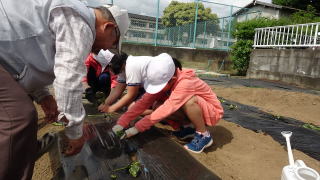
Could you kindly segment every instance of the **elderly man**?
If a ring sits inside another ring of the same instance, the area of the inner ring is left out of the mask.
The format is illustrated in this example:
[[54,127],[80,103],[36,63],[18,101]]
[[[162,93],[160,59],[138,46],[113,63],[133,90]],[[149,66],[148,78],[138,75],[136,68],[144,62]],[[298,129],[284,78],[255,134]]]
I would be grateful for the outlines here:
[[[64,154],[73,155],[80,151],[84,143],[82,128],[85,111],[82,104],[82,87],[81,80],[84,76],[86,71],[84,61],[90,52],[98,53],[102,49],[119,49],[121,36],[125,34],[129,25],[129,20],[127,11],[115,6],[90,8],[78,0],[56,0],[52,1],[46,0],[39,1],[29,0],[0,0],[0,87],[0,180],[7,179],[31,179],[37,148],[36,142],[37,124],[37,113],[33,104],[32,99],[40,104],[45,113],[47,122],[61,121],[66,124],[66,134],[68,138],[68,147]],[[53,83],[56,100],[49,93],[46,87]]]

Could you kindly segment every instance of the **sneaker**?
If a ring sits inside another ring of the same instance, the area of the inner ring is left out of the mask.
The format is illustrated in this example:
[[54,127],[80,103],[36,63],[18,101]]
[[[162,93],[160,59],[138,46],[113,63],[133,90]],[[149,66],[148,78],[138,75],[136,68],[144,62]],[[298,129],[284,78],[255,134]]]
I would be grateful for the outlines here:
[[190,138],[193,138],[195,133],[195,128],[189,127],[183,128],[183,127],[178,131],[174,131],[172,134],[178,138],[178,139],[183,140]]
[[196,133],[195,132],[195,136],[193,140],[189,143],[183,146],[186,148],[186,149],[192,152],[196,153],[200,153],[206,148],[212,145],[213,141],[211,136],[207,137],[204,136],[200,134]]

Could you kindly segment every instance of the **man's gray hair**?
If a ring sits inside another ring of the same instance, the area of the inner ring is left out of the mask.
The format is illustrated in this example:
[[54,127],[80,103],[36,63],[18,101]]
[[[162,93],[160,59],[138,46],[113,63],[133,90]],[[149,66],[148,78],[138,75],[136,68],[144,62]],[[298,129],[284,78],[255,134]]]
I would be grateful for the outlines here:
[[102,6],[98,6],[100,7],[94,8],[98,10],[102,13],[103,18],[104,18],[109,21],[116,22],[112,14],[107,7]]

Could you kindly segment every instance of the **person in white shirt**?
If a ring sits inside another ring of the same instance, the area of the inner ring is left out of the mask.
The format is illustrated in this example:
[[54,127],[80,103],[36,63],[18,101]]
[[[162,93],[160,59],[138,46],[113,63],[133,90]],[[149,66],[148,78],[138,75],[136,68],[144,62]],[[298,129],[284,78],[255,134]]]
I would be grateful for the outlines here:
[[[173,59],[168,53],[163,53],[157,56],[127,56],[124,52],[119,55],[115,55],[110,64],[111,70],[117,75],[118,73],[118,83],[115,88],[112,89],[110,94],[106,100],[97,109],[102,112],[111,113],[117,111],[126,106],[133,105],[132,103],[137,99],[137,96],[142,96],[145,91],[143,87],[144,83],[148,78],[147,73],[148,65],[152,60],[157,59]],[[127,93],[118,100],[118,99],[122,94],[127,87]],[[153,111],[149,110],[144,112],[143,116],[150,113]]]
[[[93,8],[89,8],[82,2],[78,0],[56,0],[52,1],[46,0],[37,1],[31,0],[0,0],[0,80],[1,84],[0,89],[0,179],[31,179],[37,150],[37,113],[32,100],[40,104],[45,114],[45,120],[50,123],[58,120],[66,125],[65,132],[67,137],[65,155],[73,155],[81,151],[85,140],[83,133],[83,121],[86,114],[82,104],[82,95],[83,89],[81,81],[86,72],[84,62],[90,51],[97,54],[102,49],[115,49],[120,50],[121,37],[125,34],[129,26],[129,19],[127,11],[116,6],[101,6]],[[55,98],[49,93],[47,86],[54,84]]]

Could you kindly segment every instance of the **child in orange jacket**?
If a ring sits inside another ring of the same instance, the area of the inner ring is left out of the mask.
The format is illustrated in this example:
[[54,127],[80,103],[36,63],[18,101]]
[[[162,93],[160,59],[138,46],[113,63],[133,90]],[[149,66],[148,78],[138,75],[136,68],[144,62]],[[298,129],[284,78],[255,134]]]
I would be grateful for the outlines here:
[[[179,61],[170,59],[163,59],[160,61],[153,61],[149,64],[147,74],[149,78],[145,80],[144,87],[146,92],[140,100],[124,114],[119,119],[113,129],[114,132],[123,131],[124,128],[128,128],[130,122],[138,116],[145,110],[156,102],[164,102],[151,113],[140,120],[132,127],[126,130],[125,131],[125,137],[130,137],[140,132],[142,132],[148,129],[156,123],[180,112],[186,115],[195,128],[195,132],[188,128],[188,133],[182,133],[185,129],[175,132],[178,134],[188,135],[193,134],[194,138],[192,141],[184,146],[189,151],[197,153],[201,153],[205,148],[210,146],[213,142],[210,133],[206,130],[206,125],[213,126],[223,117],[223,109],[215,94],[207,84],[195,75],[194,71],[186,69],[181,70],[181,65]],[[174,119],[183,124],[182,119]]]
[[98,55],[91,53],[89,55],[85,61],[85,64],[87,68],[87,74],[83,81],[85,84],[86,82],[89,87],[85,89],[86,97],[90,102],[94,103],[96,100],[96,92],[100,91],[104,93],[105,97],[108,97],[109,94],[111,89],[115,87],[117,83],[116,78],[117,80],[117,76],[112,73],[109,69],[109,64],[115,54],[112,53],[108,50],[101,50]]

